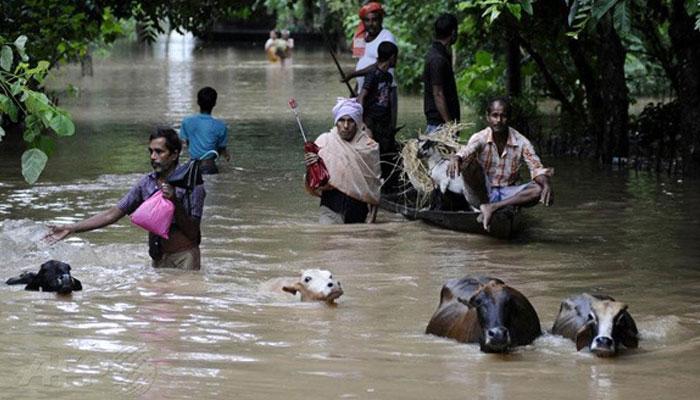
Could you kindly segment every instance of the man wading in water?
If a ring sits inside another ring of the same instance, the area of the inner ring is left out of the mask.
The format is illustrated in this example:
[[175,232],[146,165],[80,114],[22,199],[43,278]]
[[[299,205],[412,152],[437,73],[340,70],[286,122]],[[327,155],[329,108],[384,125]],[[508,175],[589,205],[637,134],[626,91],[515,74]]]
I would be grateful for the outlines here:
[[327,167],[330,179],[327,185],[316,190],[306,186],[308,192],[321,198],[319,224],[370,223],[374,222],[380,197],[381,174],[378,144],[370,138],[363,127],[362,121],[363,107],[354,99],[339,98],[332,111],[335,125],[330,132],[322,133],[314,142],[321,148],[318,154],[307,152],[304,158],[307,166],[316,163],[320,157]]
[[149,232],[149,253],[153,260],[152,265],[156,268],[177,268],[189,270],[200,270],[200,254],[199,245],[201,238],[200,225],[205,195],[204,185],[196,185],[189,195],[185,189],[173,186],[167,183],[167,178],[177,167],[182,145],[176,132],[171,129],[158,129],[149,139],[149,148],[151,162],[154,172],[143,176],[135,186],[113,207],[82,221],[70,225],[49,226],[51,232],[45,237],[51,244],[59,241],[74,233],[86,232],[104,227],[116,222],[126,215],[134,212],[143,202],[160,189],[164,197],[174,203],[175,211],[168,239],[162,239]]

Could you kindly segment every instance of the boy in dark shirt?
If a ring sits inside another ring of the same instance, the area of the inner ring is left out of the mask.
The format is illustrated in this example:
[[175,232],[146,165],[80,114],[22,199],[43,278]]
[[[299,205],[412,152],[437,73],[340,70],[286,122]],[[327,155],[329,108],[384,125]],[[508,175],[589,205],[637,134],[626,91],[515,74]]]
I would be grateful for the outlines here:
[[[377,63],[372,66],[365,76],[364,83],[357,100],[364,107],[363,120],[372,133],[373,138],[379,145],[382,170],[382,177],[386,182],[394,169],[398,148],[395,138],[395,132],[392,125],[391,87],[393,79],[388,70],[396,66],[398,51],[397,46],[390,42],[382,42],[378,47]],[[383,188],[388,189],[386,183]]]

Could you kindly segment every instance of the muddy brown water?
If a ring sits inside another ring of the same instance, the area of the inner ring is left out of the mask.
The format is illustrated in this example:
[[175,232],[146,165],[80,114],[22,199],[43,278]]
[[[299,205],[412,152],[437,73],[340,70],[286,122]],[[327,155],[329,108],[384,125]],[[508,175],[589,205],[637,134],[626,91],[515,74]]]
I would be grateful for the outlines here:
[[[0,398],[189,398],[294,399],[327,398],[398,399],[466,398],[500,399],[619,399],[698,398],[700,368],[699,182],[617,171],[605,172],[585,161],[545,160],[556,167],[554,207],[528,210],[528,229],[511,242],[443,230],[381,212],[378,224],[325,227],[315,224],[318,203],[303,191],[301,140],[285,103],[291,94],[297,97],[307,129],[315,136],[329,126],[332,100],[345,92],[324,52],[299,50],[288,66],[268,65],[261,50],[226,47],[199,49],[191,38],[174,37],[145,50],[127,46],[115,49],[110,59],[96,61],[94,78],[80,78],[77,66],[62,67],[55,81],[80,85],[80,97],[62,100],[77,120],[77,136],[61,141],[39,184],[29,187],[18,177],[17,156],[0,143],[0,269],[3,280],[52,258],[70,263],[85,289],[67,298],[0,286]],[[223,165],[221,174],[207,180],[202,272],[155,271],[149,266],[144,233],[124,220],[115,225],[50,246],[40,241],[46,224],[75,221],[113,205],[149,166],[145,140],[154,124],[176,124],[196,107],[195,90],[208,84],[220,92],[215,114],[230,123],[232,163]],[[567,340],[548,334],[508,355],[482,354],[477,347],[422,334],[438,302],[440,287],[448,279],[468,274],[496,276],[525,293],[538,311],[544,332],[550,328],[562,298],[580,292],[607,293],[627,303],[641,333],[640,348],[613,359],[597,359]],[[337,307],[299,303],[287,294],[259,291],[269,279],[296,275],[304,268],[329,268],[346,290]],[[403,96],[400,119],[414,132],[422,123],[420,98]]]

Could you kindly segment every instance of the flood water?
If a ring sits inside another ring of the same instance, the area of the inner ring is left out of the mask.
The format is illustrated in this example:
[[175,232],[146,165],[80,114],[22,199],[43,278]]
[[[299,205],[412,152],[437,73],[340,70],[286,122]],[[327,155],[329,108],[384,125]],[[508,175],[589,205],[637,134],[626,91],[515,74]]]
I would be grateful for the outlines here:
[[[333,99],[346,93],[329,58],[321,51],[299,51],[285,68],[266,63],[262,50],[227,47],[197,49],[192,38],[175,37],[145,49],[127,46],[115,49],[110,60],[96,60],[94,78],[80,78],[77,66],[64,67],[58,72],[57,87],[70,82],[80,87],[79,97],[61,99],[76,119],[77,135],[60,141],[39,183],[31,187],[23,183],[10,143],[0,143],[0,278],[5,279],[55,258],[69,263],[85,289],[66,298],[11,286],[0,286],[0,398],[85,398],[202,399],[207,398],[272,399],[347,398],[378,399],[482,398],[487,399],[621,399],[696,398],[700,389],[700,245],[700,182],[618,171],[604,172],[586,161],[546,160],[556,168],[554,207],[528,210],[528,229],[512,241],[446,231],[380,211],[377,225],[317,226],[318,202],[302,190],[302,142],[286,102],[293,94],[299,101],[304,122],[314,136],[330,127]],[[202,243],[203,267],[200,273],[151,269],[144,232],[124,220],[108,228],[75,236],[51,247],[41,241],[47,223],[64,223],[84,218],[113,205],[149,167],[146,138],[155,125],[177,125],[185,115],[196,111],[196,90],[208,84],[220,93],[215,115],[229,122],[231,163],[222,165],[222,174],[207,179]],[[605,293],[627,303],[641,333],[640,349],[602,360],[575,348],[573,342],[546,333],[532,344],[505,356],[480,353],[479,347],[423,334],[445,280],[470,274],[499,277],[526,295],[539,313],[543,331],[550,329],[562,298],[582,292]],[[290,295],[262,290],[272,278],[297,276],[305,268],[329,268],[346,288],[336,307],[300,302]],[[410,134],[423,123],[420,98],[402,96],[399,118]]]

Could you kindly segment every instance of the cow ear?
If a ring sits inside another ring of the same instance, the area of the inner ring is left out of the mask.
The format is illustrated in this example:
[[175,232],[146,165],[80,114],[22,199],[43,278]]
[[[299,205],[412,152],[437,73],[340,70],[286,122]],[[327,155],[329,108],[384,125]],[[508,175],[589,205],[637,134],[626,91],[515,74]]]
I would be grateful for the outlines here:
[[617,322],[619,329],[621,339],[621,343],[628,348],[637,348],[639,339],[638,338],[638,331],[635,322],[629,313],[624,309],[620,317]]
[[295,295],[299,289],[299,283],[297,282],[290,286],[287,285],[283,286],[282,290],[286,292],[290,293],[293,295]]
[[589,346],[592,340],[593,336],[593,323],[588,321],[576,334],[576,348],[578,352],[583,348]]

